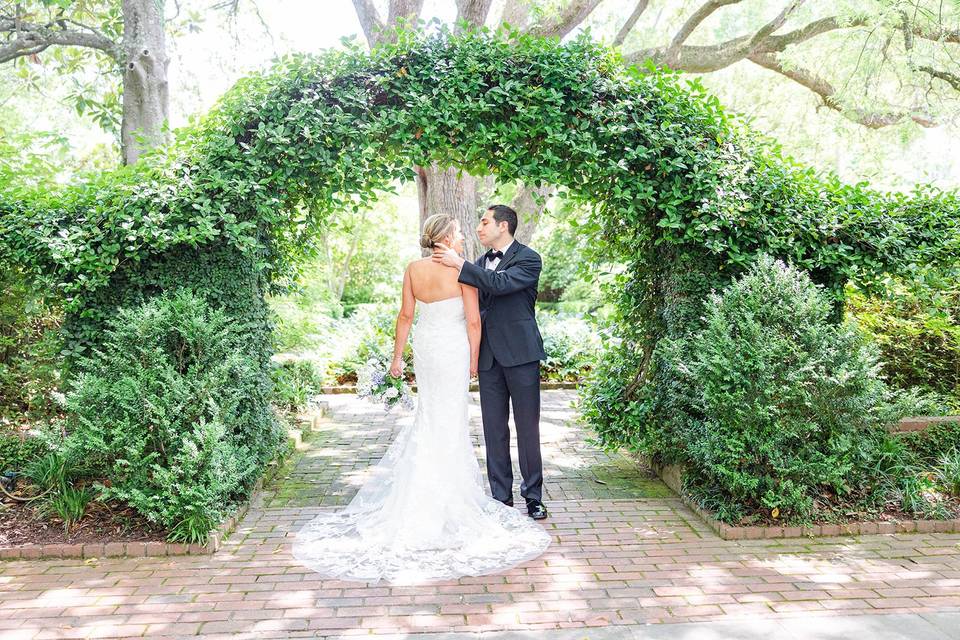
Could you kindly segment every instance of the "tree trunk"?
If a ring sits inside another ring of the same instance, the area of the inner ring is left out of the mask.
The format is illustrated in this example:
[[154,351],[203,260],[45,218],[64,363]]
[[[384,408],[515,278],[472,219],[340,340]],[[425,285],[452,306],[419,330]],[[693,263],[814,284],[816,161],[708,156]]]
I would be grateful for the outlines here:
[[475,28],[483,26],[485,22],[493,0],[456,0],[458,12],[456,29],[460,30],[461,21],[465,21],[469,26]]
[[123,101],[123,117],[121,129],[121,141],[124,164],[134,164],[142,152],[166,141],[163,129],[169,118],[169,102],[167,72],[169,60],[165,50],[164,15],[164,0],[123,0],[123,17],[124,21],[123,44],[126,61],[124,68]]
[[[518,227],[515,237],[520,243],[529,245],[536,231],[539,222],[546,207],[547,201],[553,192],[553,187],[547,185],[537,188],[521,185],[518,189],[511,206],[518,213]],[[542,198],[542,204],[538,203],[533,194],[539,194]]]
[[440,169],[435,166],[417,168],[417,181],[419,197],[421,226],[428,216],[438,213],[447,213],[459,220],[465,237],[464,246],[464,258],[470,261],[475,260],[481,253],[475,230],[478,222],[477,178],[465,173],[458,179],[456,168]]

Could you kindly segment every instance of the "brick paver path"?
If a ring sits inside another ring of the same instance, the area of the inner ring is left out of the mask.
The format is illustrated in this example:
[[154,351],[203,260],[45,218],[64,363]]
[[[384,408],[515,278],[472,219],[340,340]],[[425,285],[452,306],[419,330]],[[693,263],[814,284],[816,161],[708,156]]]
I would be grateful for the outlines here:
[[[261,496],[219,553],[209,556],[79,560],[8,561],[0,564],[0,638],[231,635],[241,633],[249,637],[289,637],[434,631],[474,631],[602,626],[642,623],[866,613],[951,611],[960,607],[960,534],[875,535],[858,538],[728,541],[717,538],[658,481],[644,475],[623,455],[608,456],[588,444],[571,408],[572,392],[545,392],[542,434],[549,519],[543,524],[555,538],[545,555],[503,574],[419,587],[395,587],[322,580],[289,557],[292,533],[321,509],[349,501],[371,463],[381,456],[404,416],[387,416],[377,407],[348,396],[330,396],[331,416],[274,486]],[[471,410],[475,437],[479,437],[479,412],[475,398]]]

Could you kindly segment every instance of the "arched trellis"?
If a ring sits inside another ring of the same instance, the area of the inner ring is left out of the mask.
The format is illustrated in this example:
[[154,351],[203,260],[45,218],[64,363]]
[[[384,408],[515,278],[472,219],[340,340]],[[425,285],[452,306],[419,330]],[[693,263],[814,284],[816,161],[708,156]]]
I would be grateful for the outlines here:
[[270,326],[263,294],[289,276],[327,215],[349,215],[399,179],[409,179],[412,164],[449,163],[476,174],[494,173],[502,179],[556,185],[592,210],[580,228],[591,237],[594,260],[624,266],[611,293],[626,363],[604,381],[620,394],[609,411],[630,419],[630,403],[639,388],[654,386],[665,394],[662,407],[669,407],[669,386],[651,376],[650,359],[656,341],[664,335],[679,335],[697,328],[698,300],[765,251],[805,267],[840,300],[843,282],[852,279],[866,286],[916,265],[953,258],[958,246],[957,197],[922,187],[911,194],[884,194],[800,167],[781,157],[775,145],[737,124],[701,86],[670,73],[624,67],[616,54],[586,39],[565,43],[506,33],[430,34],[401,33],[395,42],[369,53],[353,50],[281,57],[270,69],[240,80],[207,115],[176,132],[176,142],[137,163],[60,190],[41,192],[4,184],[0,193],[0,260],[22,265],[54,283],[68,302],[69,320],[64,328],[76,348],[96,341],[99,328],[118,306],[134,304],[164,290],[187,286],[201,292],[245,322],[254,348],[266,368]]

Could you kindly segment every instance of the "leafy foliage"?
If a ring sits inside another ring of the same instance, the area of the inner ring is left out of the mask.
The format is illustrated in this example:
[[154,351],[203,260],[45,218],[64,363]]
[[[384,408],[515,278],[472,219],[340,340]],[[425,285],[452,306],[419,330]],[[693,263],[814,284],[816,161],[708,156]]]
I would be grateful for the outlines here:
[[830,304],[805,275],[769,258],[761,258],[753,268],[706,302],[704,328],[692,337],[661,342],[664,360],[689,387],[690,413],[699,416],[680,434],[696,488],[730,518],[739,511],[775,510],[785,518],[809,518],[824,488],[832,495],[844,496],[858,490],[865,480],[864,467],[874,456],[867,443],[876,443],[886,437],[884,425],[900,417],[897,412],[902,410],[880,377],[877,356],[870,343],[850,326],[829,323]]
[[599,346],[599,339],[596,334],[594,324],[580,315],[540,312],[538,318],[547,358],[541,367],[541,375],[544,379],[552,381],[579,381],[587,374]]
[[53,415],[61,409],[57,403],[56,389],[60,378],[59,339],[58,331],[62,313],[56,306],[44,304],[43,298],[18,270],[10,269],[0,274],[0,392],[0,422],[6,421],[15,422],[25,418],[41,419]]
[[307,407],[311,396],[321,393],[322,378],[313,361],[305,359],[284,359],[279,361],[274,361],[271,371],[272,387],[272,396],[274,404],[280,408],[292,411],[300,411]]
[[868,297],[858,293],[849,296],[848,314],[878,344],[882,355],[884,376],[891,384],[901,388],[919,387],[941,394],[947,398],[954,411],[960,411],[960,283],[956,273],[934,274],[934,278],[912,279],[909,286],[905,283],[896,283],[887,295]]
[[[626,69],[617,55],[584,37],[564,44],[517,33],[466,32],[455,36],[444,30],[428,35],[406,32],[369,54],[358,49],[279,57],[270,68],[240,80],[209,113],[176,132],[175,142],[134,164],[63,187],[32,188],[0,175],[0,266],[15,264],[54,283],[68,314],[63,330],[69,363],[85,358],[92,345],[104,345],[103,328],[120,307],[133,308],[166,291],[190,287],[235,320],[256,372],[222,371],[234,377],[219,390],[227,407],[202,414],[211,420],[191,436],[199,451],[210,451],[228,481],[203,480],[159,505],[142,491],[127,496],[166,521],[185,516],[189,505],[218,505],[239,481],[236,455],[257,459],[274,445],[264,385],[269,367],[271,325],[264,297],[292,282],[303,259],[317,252],[315,239],[332,216],[358,214],[397,179],[411,180],[413,164],[457,165],[474,175],[495,174],[500,181],[560,185],[572,202],[589,207],[590,215],[577,223],[606,288],[612,307],[608,344],[585,399],[585,414],[604,444],[650,447],[658,454],[684,455],[682,445],[699,416],[691,399],[696,391],[670,363],[689,358],[656,347],[663,338],[675,342],[702,329],[702,302],[763,255],[770,254],[806,270],[831,298],[830,321],[839,321],[847,281],[872,291],[889,275],[908,275],[924,264],[955,262],[960,244],[957,195],[922,186],[908,194],[886,194],[802,167],[782,156],[777,145],[734,120],[700,84],[666,71]],[[133,387],[111,387],[88,376],[72,408],[90,430],[100,392],[122,407],[133,401]],[[193,458],[165,457],[152,482],[174,484],[209,467]],[[857,351],[848,364],[861,381],[860,395],[837,383],[853,407],[873,394]],[[246,435],[229,455],[217,436],[232,429]],[[120,411],[116,423],[138,435],[136,422]],[[783,487],[792,509],[804,507],[801,494]],[[236,424],[231,402],[250,404]],[[151,389],[155,379],[131,372],[132,379]],[[851,346],[845,337],[822,335],[829,344]],[[147,436],[131,435],[139,451]],[[170,426],[173,415],[151,416]],[[123,440],[121,429],[102,438]],[[120,367],[119,351],[106,353]],[[159,359],[160,372],[172,370]]]
[[956,421],[933,424],[922,430],[903,433],[898,436],[905,449],[905,457],[921,465],[932,466],[944,455],[955,449],[960,449],[960,418]]
[[955,448],[941,457],[938,472],[939,478],[949,493],[955,496],[960,496],[960,449]]
[[48,450],[46,443],[39,439],[15,433],[1,432],[0,437],[0,473],[8,471],[22,471],[33,461],[43,456]]
[[174,538],[198,542],[219,519],[227,505],[247,491],[280,444],[279,425],[260,409],[268,387],[256,359],[247,355],[237,324],[222,311],[211,310],[205,301],[184,289],[176,294],[160,296],[135,309],[121,309],[104,334],[103,346],[79,362],[75,389],[67,396],[69,438],[63,446],[72,460],[81,460],[103,473],[107,480],[102,489],[103,499],[123,499],[151,520],[170,528]]

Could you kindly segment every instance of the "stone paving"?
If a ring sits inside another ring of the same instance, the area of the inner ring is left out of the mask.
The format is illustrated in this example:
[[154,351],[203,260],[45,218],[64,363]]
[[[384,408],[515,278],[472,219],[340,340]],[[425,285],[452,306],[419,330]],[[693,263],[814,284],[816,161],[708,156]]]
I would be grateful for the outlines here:
[[[380,457],[407,414],[385,415],[380,408],[348,396],[326,396],[332,413],[273,485],[262,494],[217,555],[199,556],[11,561],[0,563],[0,638],[157,637],[300,637],[437,632],[489,632],[569,630],[535,637],[590,638],[587,628],[605,627],[603,637],[636,637],[648,624],[706,622],[754,624],[766,619],[782,627],[803,628],[800,618],[862,614],[941,614],[960,610],[960,534],[893,534],[843,538],[723,541],[717,537],[657,480],[642,473],[625,455],[607,454],[590,445],[575,419],[574,392],[544,391],[542,434],[547,504],[552,516],[543,523],[555,541],[543,556],[502,574],[415,587],[400,587],[325,580],[295,562],[289,554],[293,533],[320,510],[349,502],[370,464]],[[482,458],[478,403],[474,394],[471,419],[478,456]]]

